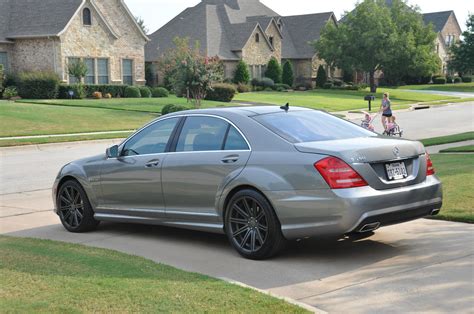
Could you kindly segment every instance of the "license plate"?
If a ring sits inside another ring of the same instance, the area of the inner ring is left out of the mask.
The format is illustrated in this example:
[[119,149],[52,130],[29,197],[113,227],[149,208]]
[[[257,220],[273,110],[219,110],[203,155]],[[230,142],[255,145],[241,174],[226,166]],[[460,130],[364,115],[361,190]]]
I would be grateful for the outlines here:
[[386,164],[387,176],[390,181],[403,179],[407,177],[408,177],[407,170],[404,162],[398,162],[394,163]]

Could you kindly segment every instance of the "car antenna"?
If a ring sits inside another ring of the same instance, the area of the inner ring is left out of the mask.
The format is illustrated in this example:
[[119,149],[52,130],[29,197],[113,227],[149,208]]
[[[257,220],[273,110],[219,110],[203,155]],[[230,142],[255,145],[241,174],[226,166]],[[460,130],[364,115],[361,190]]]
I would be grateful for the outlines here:
[[280,109],[285,110],[285,112],[288,112],[289,110],[290,105],[288,102],[285,106],[281,106]]

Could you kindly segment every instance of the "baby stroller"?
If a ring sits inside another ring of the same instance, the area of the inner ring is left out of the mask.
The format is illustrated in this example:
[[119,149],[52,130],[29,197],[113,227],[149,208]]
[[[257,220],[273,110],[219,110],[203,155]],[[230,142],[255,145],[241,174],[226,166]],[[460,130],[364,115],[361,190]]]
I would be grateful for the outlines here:
[[394,116],[392,116],[391,120],[388,121],[387,124],[386,130],[384,131],[383,135],[389,136],[393,136],[393,137],[397,136],[402,137],[403,135],[403,131],[400,127],[396,122],[396,117]]
[[375,126],[374,128],[373,122],[378,115],[378,113],[372,117],[369,113],[364,111],[364,116],[365,114],[364,120],[362,120],[361,125],[362,127],[373,132],[375,131]]

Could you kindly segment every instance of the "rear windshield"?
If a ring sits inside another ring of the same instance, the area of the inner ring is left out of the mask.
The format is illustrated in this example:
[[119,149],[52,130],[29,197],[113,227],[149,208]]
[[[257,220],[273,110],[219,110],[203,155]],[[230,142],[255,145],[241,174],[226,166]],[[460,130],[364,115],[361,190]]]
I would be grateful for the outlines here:
[[292,143],[298,143],[334,140],[362,137],[376,136],[376,134],[345,120],[338,118],[326,113],[318,111],[296,111],[287,113],[283,112],[255,116],[254,119],[270,130]]

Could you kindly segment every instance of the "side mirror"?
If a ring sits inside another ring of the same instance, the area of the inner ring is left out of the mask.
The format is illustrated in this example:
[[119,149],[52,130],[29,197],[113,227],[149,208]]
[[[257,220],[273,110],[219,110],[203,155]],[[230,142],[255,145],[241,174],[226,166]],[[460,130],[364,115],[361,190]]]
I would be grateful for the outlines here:
[[106,154],[107,158],[118,158],[119,156],[119,149],[118,145],[114,145],[106,150]]

